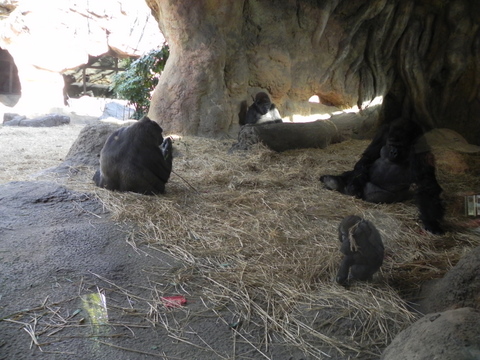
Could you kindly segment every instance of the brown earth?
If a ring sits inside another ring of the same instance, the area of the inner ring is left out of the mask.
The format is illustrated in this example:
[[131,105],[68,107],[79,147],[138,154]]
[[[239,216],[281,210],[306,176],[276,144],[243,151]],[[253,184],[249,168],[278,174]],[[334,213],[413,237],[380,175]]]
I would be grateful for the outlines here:
[[[82,150],[76,140],[83,126],[75,124],[56,128],[0,128],[0,212],[0,359],[150,359],[294,359],[327,358],[321,352],[329,353],[331,359],[375,359],[397,333],[417,319],[398,294],[409,297],[425,280],[442,277],[469,249],[478,246],[478,236],[459,224],[462,209],[455,207],[460,194],[477,187],[478,178],[465,174],[450,175],[440,160],[437,169],[447,202],[447,234],[439,237],[424,233],[417,219],[417,208],[410,202],[388,205],[371,204],[323,189],[318,180],[320,174],[341,171],[351,167],[368,141],[349,141],[322,149],[307,149],[277,153],[260,147],[244,153],[226,154],[234,141],[185,138],[177,140],[173,173],[164,196],[158,197],[113,193],[93,187],[91,179],[98,150],[89,149],[75,166],[65,160],[70,149]],[[339,220],[350,213],[357,213],[373,221],[381,233],[387,253],[382,269],[372,284],[358,284],[347,290],[332,282],[339,259],[335,229]],[[165,308],[161,296],[185,295],[187,302],[182,308]],[[83,136],[97,143],[101,133],[98,127]],[[143,225],[150,222],[151,228],[159,236],[150,236]]]
[[[229,325],[236,321],[229,309],[214,309],[191,288],[187,296],[181,284],[171,283],[173,278],[184,269],[182,263],[163,253],[144,245],[137,245],[132,239],[133,224],[113,220],[99,199],[92,192],[74,191],[61,185],[67,175],[53,172],[47,174],[38,171],[58,165],[62,161],[83,126],[71,125],[54,128],[0,128],[0,148],[2,155],[0,184],[0,359],[206,359],[249,358],[301,359],[303,354],[297,349],[279,344],[260,350],[258,331],[252,330],[249,335],[241,335]],[[187,297],[187,305],[181,308],[167,308],[159,302],[157,292],[173,296],[182,293]],[[37,181],[38,177],[46,177],[48,181]]]

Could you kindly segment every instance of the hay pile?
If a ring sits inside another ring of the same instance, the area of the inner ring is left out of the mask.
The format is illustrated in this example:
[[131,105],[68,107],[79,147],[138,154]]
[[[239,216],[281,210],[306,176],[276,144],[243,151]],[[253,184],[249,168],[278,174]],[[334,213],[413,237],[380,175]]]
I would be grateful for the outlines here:
[[[174,146],[178,154],[174,160],[174,171],[167,186],[167,194],[156,197],[113,192],[91,187],[119,221],[132,221],[140,225],[133,244],[146,243],[184,261],[185,268],[172,275],[172,281],[186,292],[193,291],[209,308],[228,308],[242,323],[261,329],[265,347],[273,336],[294,344],[313,357],[321,357],[323,351],[330,349],[334,354],[356,354],[368,358],[379,354],[398,332],[413,322],[415,318],[402,297],[410,297],[424,280],[442,276],[468,249],[478,244],[478,239],[467,231],[454,230],[441,237],[425,233],[417,222],[417,209],[413,202],[388,205],[369,204],[357,199],[324,189],[318,179],[321,174],[335,174],[353,167],[369,141],[349,141],[323,149],[311,149],[276,153],[260,145],[250,151],[227,154],[233,142],[186,137],[175,141]],[[356,214],[372,221],[379,230],[385,243],[386,257],[381,271],[372,284],[356,284],[349,289],[337,285],[334,280],[341,255],[338,249],[337,226],[343,216]],[[478,179],[465,174],[452,176],[438,168],[439,181],[446,191],[446,199],[458,198],[457,190],[478,185]],[[452,224],[464,220],[457,210],[448,208],[447,219]],[[158,296],[150,303],[161,304],[162,289],[157,287],[151,291]],[[153,312],[164,311],[162,307],[152,306]]]

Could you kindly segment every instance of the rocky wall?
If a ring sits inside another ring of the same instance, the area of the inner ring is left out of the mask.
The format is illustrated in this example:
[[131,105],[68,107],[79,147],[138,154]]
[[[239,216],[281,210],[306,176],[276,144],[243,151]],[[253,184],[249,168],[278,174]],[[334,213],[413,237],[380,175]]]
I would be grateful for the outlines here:
[[215,136],[238,132],[238,105],[260,89],[268,91],[285,119],[297,114],[308,115],[312,113],[307,99],[317,94],[321,103],[346,109],[356,106],[365,110],[372,100],[383,99],[383,105],[368,110],[378,113],[379,122],[403,115],[413,117],[427,128],[448,127],[461,133],[471,142],[479,143],[480,135],[480,64],[480,3],[467,0],[455,0],[451,2],[375,0],[360,2],[342,0],[310,1],[251,0],[235,1],[222,0],[178,1],[146,0],[159,22],[160,29],[170,45],[171,55],[153,98],[149,115],[158,121],[169,132]]

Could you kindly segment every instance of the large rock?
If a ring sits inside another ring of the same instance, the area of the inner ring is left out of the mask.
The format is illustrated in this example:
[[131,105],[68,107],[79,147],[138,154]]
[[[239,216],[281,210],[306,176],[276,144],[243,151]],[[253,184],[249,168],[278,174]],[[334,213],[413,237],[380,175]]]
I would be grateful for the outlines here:
[[288,103],[307,103],[311,95],[317,95],[323,105],[335,105],[343,109],[357,106],[362,109],[383,100],[382,111],[376,113],[382,118],[392,119],[402,114],[411,114],[427,128],[446,127],[459,131],[470,143],[480,144],[480,104],[478,94],[480,53],[479,32],[479,2],[470,0],[440,1],[421,0],[417,1],[372,0],[367,2],[339,0],[307,1],[232,0],[183,1],[146,0],[159,22],[160,27],[170,46],[171,54],[153,96],[149,114],[150,118],[159,120],[166,133],[195,134],[210,136],[238,133],[238,112],[240,104],[259,89],[267,91],[283,116],[306,115],[301,108],[289,108]]
[[[49,114],[32,119],[29,119],[24,116],[22,116],[15,114],[10,114],[6,113],[8,114],[4,114],[4,126],[11,126],[34,127],[50,127],[64,125],[70,123],[70,119],[68,116],[59,114]],[[12,117],[11,115],[17,115]]]
[[424,284],[420,292],[418,303],[421,311],[424,313],[443,311],[450,308],[467,307],[471,307],[480,310],[480,247],[477,247],[461,259],[442,279],[434,280]]
[[438,313],[433,313],[427,315],[396,336],[392,342],[382,354],[381,360],[476,360],[480,359],[480,312],[470,308],[461,308]]
[[121,56],[139,56],[154,48],[160,47],[165,41],[145,1],[131,0],[104,0],[100,1],[80,0],[42,1],[19,0],[15,2],[0,0],[0,6],[7,4],[5,12],[9,15],[0,19],[0,48],[8,50],[12,56],[17,67],[22,89],[22,96],[15,108],[18,112],[44,113],[49,112],[51,108],[64,106],[63,92],[64,80],[59,72],[86,64],[89,60],[89,56],[100,56],[110,51]]
[[[66,157],[64,163],[59,167],[69,167],[86,165],[93,166],[99,166],[99,161],[100,153],[107,139],[114,131],[118,130],[121,125],[117,124],[100,122],[93,124],[87,125],[83,128],[78,137],[72,145]],[[124,122],[123,126],[131,125],[131,122]]]

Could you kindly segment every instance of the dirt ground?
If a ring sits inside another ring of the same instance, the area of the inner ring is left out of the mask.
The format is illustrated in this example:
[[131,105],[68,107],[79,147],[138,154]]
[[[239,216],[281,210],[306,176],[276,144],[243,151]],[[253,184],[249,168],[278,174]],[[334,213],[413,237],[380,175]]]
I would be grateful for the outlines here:
[[[232,142],[201,139],[181,139],[175,142],[174,170],[165,196],[153,197],[108,192],[94,187],[91,180],[92,166],[60,167],[85,124],[75,123],[57,128],[0,128],[0,359],[292,359],[375,359],[398,332],[417,319],[398,294],[410,293],[426,279],[442,277],[470,248],[478,246],[478,236],[456,226],[459,209],[452,205],[447,210],[449,231],[441,238],[421,231],[414,204],[371,204],[324,189],[318,180],[319,173],[334,173],[351,167],[367,142],[353,141],[323,149],[309,149],[278,154],[261,148],[246,154],[227,155]],[[383,268],[373,284],[363,284],[346,290],[333,282],[339,259],[336,230],[339,220],[350,213],[361,214],[375,223],[382,235],[387,252]],[[181,307],[169,307],[161,298],[182,295],[188,301]],[[447,199],[461,199],[458,184],[444,186]],[[450,182],[441,175],[442,187]],[[467,177],[467,187],[476,187]],[[155,236],[147,235],[147,226]]]
[[188,307],[160,309],[162,318],[150,316],[153,307],[163,306],[151,303],[155,290],[174,296],[183,291],[170,282],[173,274],[182,270],[183,264],[166,254],[145,246],[137,246],[129,241],[134,224],[112,221],[104,207],[93,194],[69,190],[60,184],[62,180],[52,176],[51,181],[36,181],[41,170],[59,165],[62,161],[84,125],[73,124],[56,128],[0,128],[0,214],[0,359],[181,359],[303,359],[302,353],[294,348],[272,340],[268,349],[263,349],[255,329],[243,335],[234,330],[236,320],[228,309],[213,309],[193,292],[187,298]]
[[[203,308],[201,298],[188,297],[189,311],[165,310],[163,321],[173,323],[167,326],[156,326],[145,320],[149,310],[152,285],[170,288],[172,295],[176,294],[176,287],[165,283],[169,277],[162,278],[159,274],[172,272],[181,268],[180,264],[167,255],[139,248],[135,250],[128,244],[129,228],[126,224],[118,225],[111,221],[97,200],[85,194],[71,191],[54,183],[38,182],[12,182],[0,186],[0,210],[3,215],[0,221],[1,290],[0,359],[143,359],[154,358],[177,359],[257,358],[258,354],[251,354],[252,348],[240,340],[235,345],[235,337],[227,325],[231,320],[224,316],[225,323],[219,321],[223,316],[202,310],[202,316],[190,315]],[[269,354],[274,358],[285,359],[293,358],[291,352],[280,349]],[[175,337],[167,328],[182,328]]]

